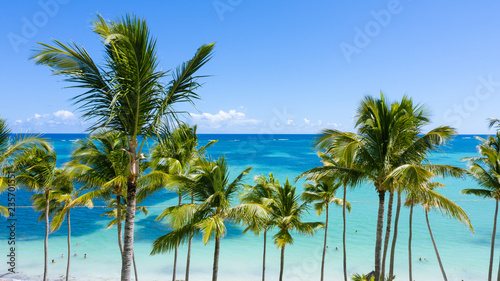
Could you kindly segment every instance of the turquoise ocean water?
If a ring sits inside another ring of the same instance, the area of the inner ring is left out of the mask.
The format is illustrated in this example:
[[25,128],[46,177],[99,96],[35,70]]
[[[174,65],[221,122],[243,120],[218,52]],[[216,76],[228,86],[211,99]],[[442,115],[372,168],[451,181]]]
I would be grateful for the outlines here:
[[[459,204],[468,214],[476,232],[472,232],[460,223],[437,214],[430,214],[430,221],[435,239],[449,280],[486,280],[495,201],[460,195],[460,189],[478,187],[471,179],[441,179],[448,186],[439,191]],[[225,154],[234,176],[248,167],[253,167],[246,181],[250,185],[254,176],[271,172],[282,182],[288,177],[292,180],[305,170],[321,165],[311,145],[314,135],[200,135],[200,144],[216,139],[220,141],[208,150],[213,159]],[[119,280],[121,263],[116,235],[116,228],[106,229],[109,219],[100,216],[104,211],[103,202],[96,202],[94,209],[80,208],[72,211],[72,251],[78,255],[72,257],[70,277],[74,280]],[[365,183],[348,192],[347,200],[351,202],[352,212],[347,215],[347,273],[368,273],[373,266],[373,258],[378,200],[372,184]],[[8,237],[7,220],[0,217],[0,277],[40,280],[43,273],[43,247],[44,223],[37,220],[38,216],[30,207],[17,207],[16,212],[16,274],[3,275],[7,272]],[[153,240],[167,232],[168,228],[154,219],[166,207],[178,203],[175,195],[167,191],[156,194],[141,204],[149,207],[149,216],[136,215],[135,252],[140,280],[171,280],[173,254],[150,256]],[[242,226],[229,226],[227,236],[221,241],[219,280],[260,280],[262,261],[262,238],[249,233],[242,235]],[[286,248],[285,267],[285,281],[319,280],[321,253],[324,231],[320,230],[312,237],[294,236],[294,244]],[[415,280],[443,280],[440,271],[425,222],[423,210],[419,207],[414,210],[412,250],[413,254],[413,275]],[[329,248],[326,258],[326,280],[340,280],[342,276],[342,230],[341,207],[331,207],[328,241]],[[433,163],[467,167],[461,158],[476,155],[477,140],[471,135],[458,135],[449,146],[431,157]],[[66,245],[67,229],[65,223],[59,231],[51,234],[49,240],[49,260],[55,259],[55,263],[49,263],[49,275],[51,280],[59,280],[64,276],[66,268]],[[211,280],[214,243],[203,246],[201,239],[194,239],[191,266],[191,280]],[[408,280],[408,209],[403,206],[401,214],[395,265],[396,280]],[[86,135],[60,134],[47,136],[53,141],[60,165],[68,160],[75,140]],[[277,280],[279,271],[279,251],[268,234],[267,280]],[[183,279],[185,269],[186,247],[180,247],[177,279]],[[19,189],[16,194],[17,206],[30,206],[30,193]],[[312,221],[324,221],[324,215],[318,217],[312,210],[305,220]],[[0,205],[6,205],[6,192],[0,198]],[[297,181],[296,186],[302,191],[303,181]],[[496,254],[494,276],[499,262]]]

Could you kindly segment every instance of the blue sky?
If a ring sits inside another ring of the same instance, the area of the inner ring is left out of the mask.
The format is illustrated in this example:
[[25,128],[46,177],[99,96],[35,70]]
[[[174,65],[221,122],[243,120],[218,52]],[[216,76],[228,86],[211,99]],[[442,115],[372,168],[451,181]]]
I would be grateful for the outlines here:
[[158,38],[158,50],[163,70],[171,69],[191,57],[199,46],[205,43],[216,42],[215,56],[201,72],[212,76],[203,80],[204,86],[199,92],[203,100],[196,102],[196,108],[182,107],[192,114],[185,117],[189,122],[199,124],[199,133],[316,133],[325,127],[353,131],[353,117],[359,101],[366,95],[378,95],[382,90],[390,100],[396,100],[407,94],[417,102],[425,104],[432,115],[433,126],[442,125],[455,126],[461,134],[492,133],[487,127],[486,118],[500,117],[500,23],[498,19],[499,1],[345,1],[260,1],[238,0],[182,1],[100,1],[42,0],[37,1],[2,1],[0,23],[3,28],[0,46],[3,57],[0,116],[7,119],[14,132],[33,131],[49,133],[65,133],[83,132],[88,125],[78,117],[82,114],[69,100],[80,91],[64,88],[70,85],[50,73],[48,67],[36,66],[28,59],[37,42],[49,43],[52,38],[66,42],[73,41],[85,47],[97,61],[102,57],[100,41],[91,31],[91,21],[98,12],[108,19],[115,19],[123,13],[133,13],[146,18],[154,36]]

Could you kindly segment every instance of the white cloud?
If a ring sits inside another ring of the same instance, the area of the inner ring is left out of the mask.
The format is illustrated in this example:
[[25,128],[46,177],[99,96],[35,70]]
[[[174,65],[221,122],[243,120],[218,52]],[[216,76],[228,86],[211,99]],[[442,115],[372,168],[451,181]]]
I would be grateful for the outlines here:
[[304,119],[305,124],[310,124],[311,121],[309,119],[305,118]]
[[286,124],[289,125],[294,125],[294,120],[292,119],[287,119],[287,120]]
[[67,119],[74,118],[75,116],[72,112],[65,110],[60,110],[58,111],[53,113],[54,116],[61,119]]
[[260,121],[255,119],[251,119],[247,118],[243,112],[239,112],[233,109],[226,112],[222,110],[215,114],[207,113],[198,114],[194,113],[189,113],[194,123],[198,124],[200,127],[204,127],[212,129],[215,129],[231,127],[235,127],[254,126],[260,123]]
[[16,120],[13,125],[13,131],[18,132],[24,132],[28,131],[33,132],[41,132],[45,133],[50,132],[60,132],[64,133],[77,132],[83,132],[85,129],[84,123],[79,120],[75,114],[70,111],[64,110],[59,110],[50,114],[47,113],[43,114],[36,113],[32,116],[23,120]]

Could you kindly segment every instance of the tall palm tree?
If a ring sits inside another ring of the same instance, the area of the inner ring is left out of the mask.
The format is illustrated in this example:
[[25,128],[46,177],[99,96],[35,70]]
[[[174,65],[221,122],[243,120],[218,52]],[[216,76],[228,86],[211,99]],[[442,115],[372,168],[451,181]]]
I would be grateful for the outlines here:
[[215,239],[215,246],[212,281],[216,281],[218,277],[218,266],[220,251],[220,245],[221,239],[226,235],[226,223],[238,221],[247,220],[252,216],[258,215],[261,208],[258,208],[251,204],[241,204],[233,207],[231,203],[236,197],[243,185],[242,181],[245,175],[249,172],[251,168],[247,168],[232,181],[229,180],[229,168],[224,157],[223,157],[214,162],[202,158],[198,160],[197,170],[200,175],[193,188],[194,197],[198,204],[186,204],[179,206],[174,206],[166,209],[157,219],[166,219],[170,225],[175,227],[171,232],[156,239],[153,244],[152,254],[156,254],[173,250],[180,243],[187,241],[191,238],[194,231],[201,231],[203,243],[207,244],[211,239]]
[[[217,142],[216,140],[211,141],[200,148],[197,133],[197,125],[191,127],[185,124],[181,124],[177,129],[170,134],[165,131],[169,128],[164,128],[165,132],[157,137],[157,143],[153,148],[151,154],[151,162],[149,166],[151,170],[149,174],[144,176],[143,180],[146,184],[138,193],[138,199],[141,200],[160,190],[165,189],[176,192],[178,196],[178,206],[182,206],[182,198],[185,193],[189,191],[188,185],[192,183],[194,170],[199,157],[203,157],[207,148]],[[189,242],[186,266],[185,280],[189,281],[189,272],[192,237]],[[176,274],[178,250],[179,244],[174,249],[174,263],[172,280],[176,281]],[[191,191],[192,202],[194,199]]]
[[[100,130],[85,139],[81,139],[76,142],[76,146],[72,154],[71,161],[67,165],[71,178],[89,192],[81,195],[78,201],[90,200],[99,198],[107,201],[114,196],[116,199],[111,201],[116,205],[116,219],[115,224],[117,225],[118,245],[122,256],[123,254],[122,222],[125,220],[123,208],[127,206],[121,203],[126,200],[128,171],[127,167],[129,157],[128,153],[124,150],[127,144],[127,139],[123,135],[116,131],[111,131]],[[134,255],[132,255],[132,262],[134,269],[135,279],[138,280],[138,274]],[[140,172],[144,171],[147,162],[141,162]],[[138,182],[141,182],[141,176],[138,176]]]
[[383,270],[381,266],[382,256],[382,245],[385,195],[387,191],[393,189],[394,179],[390,174],[394,170],[399,167],[415,161],[442,143],[444,139],[451,137],[456,132],[448,127],[442,126],[432,130],[420,138],[422,127],[430,122],[423,107],[419,105],[414,105],[411,99],[405,96],[401,101],[389,104],[382,94],[379,100],[371,97],[365,97],[361,102],[356,115],[356,125],[359,134],[342,132],[335,130],[325,130],[317,141],[317,147],[322,148],[335,159],[353,159],[351,165],[331,166],[321,168],[325,173],[333,170],[359,173],[358,179],[363,178],[373,182],[379,198],[375,252],[375,280],[379,281]]
[[278,185],[275,197],[270,209],[271,224],[280,230],[273,236],[275,244],[281,249],[280,270],[279,281],[283,281],[285,250],[286,245],[289,245],[293,243],[293,238],[290,232],[295,230],[304,235],[313,235],[314,231],[324,226],[321,222],[303,222],[302,217],[308,210],[308,206],[306,202],[300,202],[300,195],[296,193],[296,188],[289,183],[288,178],[283,186]]
[[[49,215],[53,215],[53,218],[50,224],[50,228],[51,232],[57,231],[61,226],[64,220],[66,219],[68,231],[67,236],[67,243],[68,249],[67,258],[66,281],[68,280],[70,267],[71,253],[71,233],[70,210],[75,207],[80,206],[86,206],[92,209],[93,205],[92,200],[88,199],[83,200],[77,196],[79,195],[74,186],[68,170],[57,170],[53,184],[55,188],[50,194],[49,211]],[[35,208],[37,210],[45,210],[46,204],[46,198],[41,194],[37,194],[33,196]],[[42,220],[44,216],[40,215],[40,220]]]
[[[342,240],[343,246],[343,264],[344,280],[347,281],[348,276],[347,273],[347,258],[346,235],[346,219],[347,187],[354,187],[363,179],[361,171],[357,170],[354,166],[355,154],[345,153],[335,158],[327,153],[319,152],[317,153],[321,160],[324,166],[311,169],[298,176],[296,180],[305,176],[308,180],[317,181],[323,178],[335,178],[342,182],[343,188],[342,208],[343,228]],[[322,147],[324,140],[320,137],[315,145],[315,147]],[[346,148],[344,151],[349,152]]]
[[429,184],[425,192],[421,193],[416,196],[412,197],[412,204],[420,204],[424,208],[426,221],[430,235],[436,255],[443,277],[444,281],[448,280],[435,242],[429,221],[428,217],[428,213],[433,209],[439,211],[443,214],[450,217],[460,221],[473,231],[473,229],[469,219],[465,212],[455,203],[451,200],[447,198],[439,193],[435,191],[435,188],[443,185]]
[[[8,184],[9,178],[5,176],[1,176],[10,173],[14,173],[12,164],[19,158],[23,157],[23,154],[30,152],[32,148],[37,147],[50,151],[52,148],[46,140],[39,135],[31,134],[19,134],[15,136],[11,136],[11,131],[5,119],[0,118],[0,189],[0,194],[8,188]],[[9,214],[7,207],[0,206],[0,214],[7,217]]]
[[462,190],[462,194],[469,194],[494,199],[496,203],[495,208],[494,219],[491,243],[490,258],[488,276],[488,281],[492,281],[492,275],[494,254],[494,250],[499,202],[500,198],[500,132],[497,131],[496,136],[490,136],[486,139],[475,137],[482,142],[478,146],[478,150],[481,156],[479,157],[468,157],[461,160],[470,162],[468,172],[482,188],[470,189],[466,189]]
[[14,166],[18,173],[16,180],[20,185],[28,190],[42,193],[45,200],[44,216],[45,226],[44,253],[44,269],[43,280],[47,281],[48,261],[48,238],[50,229],[49,212],[50,194],[55,188],[54,182],[60,171],[56,166],[57,154],[53,151],[49,151],[37,147],[36,146],[17,160]]
[[[318,215],[321,215],[324,210],[326,214],[326,218],[324,226],[325,231],[322,257],[321,270],[321,275],[320,280],[323,281],[324,279],[324,268],[327,245],[327,237],[329,218],[329,205],[333,203],[340,206],[344,205],[343,199],[335,197],[339,188],[343,186],[343,182],[337,182],[337,179],[333,178],[324,178],[316,182],[311,183],[307,183],[304,188],[305,190],[302,194],[302,199],[309,203],[315,202],[314,207]],[[346,202],[347,209],[350,211],[351,207],[349,202]]]
[[254,179],[255,185],[252,186],[248,185],[245,186],[245,190],[241,195],[241,202],[247,204],[256,204],[262,207],[264,211],[261,216],[252,216],[249,221],[244,222],[247,226],[243,232],[244,233],[250,230],[256,235],[260,235],[260,232],[263,232],[263,258],[262,281],[265,281],[266,255],[267,233],[271,226],[271,219],[268,213],[277,192],[276,187],[279,186],[279,181],[275,179],[273,174],[269,173],[268,179],[265,175],[260,175]]
[[62,75],[75,87],[85,90],[74,98],[84,112],[83,117],[97,121],[89,130],[104,128],[116,130],[127,137],[127,144],[129,176],[127,182],[127,204],[122,262],[121,280],[130,280],[130,271],[133,252],[134,229],[137,183],[139,172],[139,163],[144,157],[142,149],[146,140],[156,134],[160,123],[170,124],[177,123],[179,112],[173,106],[183,102],[190,102],[199,97],[195,92],[200,86],[196,73],[204,64],[210,60],[214,44],[204,45],[199,48],[192,59],[182,64],[170,74],[172,79],[166,83],[162,83],[169,73],[160,70],[155,40],[152,36],[145,20],[129,15],[123,16],[115,21],[108,22],[99,14],[93,24],[94,31],[100,38],[105,51],[104,65],[97,65],[84,48],[74,43],[64,44],[56,40],[50,45],[41,43],[32,58],[36,63],[49,66],[55,75]]

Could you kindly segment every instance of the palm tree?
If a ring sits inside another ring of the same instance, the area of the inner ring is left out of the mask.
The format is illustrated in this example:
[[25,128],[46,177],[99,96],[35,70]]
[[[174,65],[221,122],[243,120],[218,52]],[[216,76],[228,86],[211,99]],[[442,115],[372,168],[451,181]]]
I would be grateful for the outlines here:
[[263,233],[263,258],[262,281],[265,280],[266,256],[267,233],[271,226],[271,219],[268,213],[277,191],[275,187],[279,186],[279,181],[275,179],[273,174],[269,172],[269,179],[264,175],[260,175],[254,179],[255,185],[251,186],[246,184],[244,193],[241,194],[241,202],[247,204],[256,204],[261,207],[264,211],[261,216],[252,216],[249,221],[244,222],[248,227],[242,232],[245,233],[250,230],[256,235],[260,235],[261,230]]
[[[11,130],[4,119],[0,118],[0,173],[5,174],[14,173],[12,164],[19,158],[23,157],[23,154],[29,153],[35,146],[48,151],[52,149],[46,139],[40,137],[40,135],[26,134],[18,134],[17,136],[11,137]],[[9,178],[7,177],[0,176],[0,194],[5,191],[8,187]],[[7,217],[9,214],[7,207],[0,206],[0,215]]]
[[292,186],[287,179],[283,186],[277,185],[274,201],[271,205],[270,210],[271,224],[279,229],[278,233],[273,236],[275,244],[281,249],[281,256],[279,281],[283,281],[285,246],[293,243],[293,238],[290,232],[291,231],[295,230],[304,235],[313,235],[314,231],[324,226],[319,222],[302,222],[302,216],[308,211],[308,206],[306,202],[300,202],[300,196],[296,192],[295,186]]
[[107,200],[115,196],[116,200],[118,235],[118,243],[121,254],[123,251],[122,226],[121,227],[122,215],[122,205],[121,205],[123,194],[126,193],[128,171],[126,166],[129,158],[128,154],[123,150],[126,146],[126,138],[122,137],[117,131],[105,131],[101,130],[87,138],[78,140],[75,144],[75,148],[72,154],[71,161],[68,165],[68,169],[76,183],[81,185],[90,192],[85,195],[87,199],[96,198]]
[[[116,199],[111,201],[116,205],[116,222],[112,225],[117,224],[118,245],[121,253],[123,256],[122,222],[125,218],[122,209],[125,207],[121,204],[126,199],[127,179],[129,170],[127,168],[129,156],[125,149],[127,142],[126,138],[117,131],[110,131],[100,130],[87,138],[76,141],[76,146],[72,154],[71,162],[67,165],[73,179],[77,183],[83,186],[88,192],[82,195],[80,200],[89,200],[100,198],[107,201],[114,195]],[[132,261],[134,269],[135,279],[138,280],[138,274],[133,254]],[[141,162],[140,171],[143,171],[148,162]],[[141,176],[139,176],[137,181],[141,182]]]
[[[184,193],[189,192],[188,186],[193,179],[192,175],[198,158],[203,156],[208,147],[217,142],[216,139],[199,148],[197,132],[197,126],[190,127],[186,124],[182,124],[169,135],[166,131],[158,136],[157,143],[153,148],[151,153],[150,174],[144,176],[143,180],[146,184],[138,193],[137,198],[141,200],[160,190],[165,189],[176,192],[178,196],[178,206],[182,206],[182,198]],[[189,272],[192,237],[189,242],[186,269],[185,280],[189,281]],[[179,244],[175,247],[174,254],[174,263],[172,280],[176,281],[176,274],[178,250]],[[193,194],[191,196],[193,205]]]
[[[77,206],[86,206],[92,209],[93,205],[92,200],[88,199],[83,200],[78,197],[78,193],[74,186],[70,176],[67,170],[57,170],[53,184],[55,188],[50,194],[49,211],[49,215],[53,215],[53,219],[50,225],[51,232],[57,231],[61,226],[64,220],[66,219],[68,229],[67,238],[68,251],[67,258],[66,281],[68,280],[69,276],[71,253],[71,243],[70,241],[71,233],[70,210]],[[46,206],[46,198],[41,194],[35,194],[33,197],[36,210],[45,210]],[[39,219],[40,220],[44,219],[43,218],[42,214]]]
[[[343,186],[343,182],[336,182],[334,178],[325,178],[313,183],[307,183],[304,188],[305,190],[302,194],[302,199],[309,203],[316,202],[314,208],[319,216],[325,211],[326,215],[326,220],[324,226],[325,230],[323,250],[322,256],[321,273],[320,281],[324,281],[324,270],[325,258],[327,246],[327,235],[329,219],[329,205],[333,203],[340,206],[344,205],[343,199],[335,197],[339,188]],[[346,202],[347,209],[350,211],[351,209],[349,202]]]
[[473,229],[469,219],[465,212],[456,204],[451,200],[447,198],[439,193],[435,191],[435,188],[443,185],[437,184],[428,184],[426,191],[421,193],[416,196],[411,196],[412,200],[411,201],[412,204],[420,204],[424,208],[426,221],[434,248],[437,258],[444,280],[447,281],[447,277],[443,266],[441,260],[433,235],[428,218],[428,214],[431,209],[434,209],[439,211],[443,214],[460,221],[473,231]]
[[50,193],[56,188],[54,184],[56,177],[60,172],[56,167],[56,160],[57,156],[55,152],[35,147],[25,154],[15,162],[15,168],[18,172],[16,179],[19,184],[29,190],[42,193],[45,201],[44,215],[45,225],[44,254],[44,271],[43,280],[47,281],[48,259],[48,252],[49,220],[49,213]]
[[196,73],[204,64],[210,60],[214,44],[204,45],[199,48],[192,59],[180,65],[175,71],[171,72],[172,79],[166,84],[161,82],[170,73],[159,70],[159,61],[156,51],[156,40],[152,37],[145,20],[129,15],[124,16],[115,21],[109,22],[99,15],[93,23],[94,31],[101,39],[105,52],[104,65],[98,66],[84,48],[74,43],[65,44],[53,39],[54,46],[41,43],[32,58],[36,63],[49,66],[55,75],[63,75],[74,87],[86,89],[74,98],[84,112],[83,117],[97,121],[89,128],[90,132],[100,128],[114,129],[128,138],[126,150],[130,156],[128,162],[129,176],[127,182],[127,204],[122,262],[121,279],[129,281],[133,251],[134,229],[137,184],[139,173],[139,163],[144,157],[142,151],[144,144],[148,138],[156,135],[159,124],[174,124],[178,122],[179,112],[173,106],[183,102],[190,102],[199,97],[195,92],[200,86]]
[[468,172],[482,188],[470,189],[466,189],[462,190],[462,194],[469,194],[494,199],[496,203],[495,208],[493,228],[491,243],[490,258],[488,276],[488,281],[491,281],[492,277],[493,262],[498,210],[498,205],[500,197],[500,145],[500,132],[497,131],[496,136],[490,136],[486,139],[475,137],[482,142],[477,147],[481,157],[468,157],[461,160],[470,162]]
[[[317,153],[321,160],[324,166],[311,169],[298,176],[296,180],[305,176],[308,180],[317,181],[323,178],[332,178],[339,179],[343,185],[342,213],[343,221],[343,236],[342,240],[343,246],[343,264],[344,280],[347,281],[348,276],[347,273],[347,258],[346,235],[346,220],[347,186],[354,187],[363,179],[361,171],[357,170],[354,166],[355,155],[347,153],[340,156],[336,159],[327,153],[319,152]],[[323,146],[323,141],[320,137],[315,145],[317,147]],[[347,148],[345,151],[350,152]]]
[[379,197],[375,252],[375,280],[380,281],[384,269],[381,268],[382,254],[381,256],[382,245],[385,195],[387,190],[393,190],[394,178],[390,176],[392,171],[399,167],[415,161],[439,145],[454,134],[454,130],[448,127],[442,126],[432,130],[423,136],[419,136],[423,126],[430,123],[422,106],[414,105],[410,98],[405,97],[399,102],[389,104],[381,93],[381,99],[366,97],[362,100],[356,116],[356,125],[359,134],[342,132],[335,130],[324,130],[317,142],[317,147],[323,149],[335,159],[352,159],[351,165],[329,166],[317,168],[316,172],[328,173],[334,170],[347,173],[359,174],[354,178],[358,181],[362,178],[373,182]]
[[221,239],[226,235],[226,223],[232,222],[244,221],[253,216],[258,215],[261,209],[256,207],[251,204],[241,204],[237,206],[231,206],[231,202],[237,195],[243,185],[242,181],[245,175],[252,169],[248,168],[241,173],[232,181],[229,180],[229,169],[225,157],[221,157],[215,163],[202,158],[198,160],[197,171],[200,175],[193,187],[194,198],[200,204],[186,204],[179,206],[174,206],[166,209],[157,219],[166,219],[174,228],[171,232],[156,239],[153,244],[152,255],[173,250],[178,244],[188,240],[192,237],[192,233],[196,231],[201,231],[203,243],[207,244],[211,239],[215,239],[215,246],[212,281],[216,281],[218,277],[218,267]]

